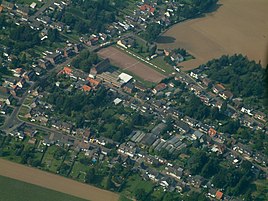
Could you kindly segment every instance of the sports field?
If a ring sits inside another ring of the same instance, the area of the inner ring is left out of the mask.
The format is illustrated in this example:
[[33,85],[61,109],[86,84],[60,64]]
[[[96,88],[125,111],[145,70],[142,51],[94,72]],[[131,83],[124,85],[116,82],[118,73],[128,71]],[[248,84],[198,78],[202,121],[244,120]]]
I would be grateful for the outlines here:
[[146,65],[141,61],[114,47],[110,47],[102,49],[98,52],[98,53],[100,57],[105,58],[109,58],[112,64],[121,68],[121,69],[129,71],[142,79],[146,81],[157,83],[161,81],[161,80],[165,78],[165,76],[156,70],[154,70],[154,66],[150,67]]
[[13,179],[6,177],[0,176],[0,201],[86,201],[86,200],[71,196],[66,194],[51,190],[27,183]]
[[[42,193],[43,188],[49,189],[87,200],[96,201],[119,201],[119,195],[115,193],[97,188],[89,185],[85,184],[57,175],[46,172],[33,168],[22,165],[5,160],[0,158],[0,175],[35,185],[39,186],[39,193]],[[83,201],[81,200],[70,197],[70,201],[74,200],[75,201]],[[0,201],[10,201],[8,200],[1,200],[2,197],[0,195]],[[0,192],[3,185],[0,182]],[[51,196],[56,195],[56,192],[53,192]],[[49,198],[47,201],[55,201]],[[14,199],[17,201],[21,201],[21,199]],[[13,193],[15,191],[9,191],[9,193]],[[69,201],[69,199],[65,199],[64,201]],[[36,199],[32,201],[40,201]],[[57,201],[62,201],[60,200],[54,200]]]
[[197,67],[201,64],[205,63],[209,60],[219,57],[224,54],[230,54],[241,53],[248,56],[248,58],[262,63],[264,67],[267,63],[266,59],[268,46],[268,10],[268,0],[219,0],[220,7],[214,12],[206,15],[208,16],[186,21],[175,25],[162,35],[173,39],[172,42],[158,44],[158,47],[165,48],[184,48],[193,55],[197,59],[190,60],[182,63],[186,70],[187,70]]

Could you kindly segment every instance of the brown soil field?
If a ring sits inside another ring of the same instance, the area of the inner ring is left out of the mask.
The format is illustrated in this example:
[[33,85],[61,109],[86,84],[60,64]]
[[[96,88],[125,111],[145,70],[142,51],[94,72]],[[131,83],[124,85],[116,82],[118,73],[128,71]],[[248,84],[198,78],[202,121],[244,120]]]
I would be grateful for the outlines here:
[[21,164],[14,163],[6,160],[0,159],[0,175],[4,176],[29,183],[50,189],[68,194],[85,199],[93,201],[115,201],[119,200],[119,195],[115,193],[97,188],[92,186],[88,185],[57,175],[53,174],[33,168],[21,165]]
[[146,81],[157,83],[161,81],[161,80],[165,78],[165,76],[138,60],[114,47],[109,47],[107,48],[102,49],[97,53],[103,58],[109,58],[112,64],[121,68],[121,69],[129,71]]
[[193,55],[196,59],[183,62],[182,65],[187,70],[197,67],[201,64],[206,63],[209,59],[217,58],[224,54],[230,54],[240,53],[257,62],[261,61],[261,65],[265,66],[268,62],[266,58],[268,55],[268,11],[267,13],[268,4],[268,0],[219,0],[219,7],[215,12],[208,14],[204,17],[186,21],[173,26],[162,35],[173,40],[173,42],[167,43],[162,43],[158,44],[158,47],[165,48],[184,48]]

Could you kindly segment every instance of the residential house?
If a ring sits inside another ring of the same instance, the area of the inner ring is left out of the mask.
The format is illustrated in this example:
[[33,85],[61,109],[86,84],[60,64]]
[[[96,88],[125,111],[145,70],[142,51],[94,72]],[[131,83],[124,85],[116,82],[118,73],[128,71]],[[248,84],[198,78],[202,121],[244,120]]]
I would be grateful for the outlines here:
[[133,92],[135,88],[133,84],[132,83],[128,83],[123,86],[123,90],[127,92],[128,93],[133,93]]
[[219,93],[225,90],[225,87],[221,84],[220,83],[215,85],[214,85],[212,89],[214,93],[218,94]]
[[39,67],[35,67],[34,70],[35,74],[38,76],[40,76],[44,74],[45,70],[44,69]]
[[80,88],[85,92],[90,92],[92,88],[91,87],[87,85],[84,85]]
[[190,72],[190,76],[196,79],[200,78],[199,77],[199,75],[195,70]]
[[62,63],[61,62],[63,58],[61,53],[53,53],[55,54],[47,55],[46,58],[47,60],[51,62],[51,63],[55,65],[56,64]]
[[23,87],[26,82],[25,78],[21,78],[16,84],[18,87],[23,88]]
[[91,131],[88,129],[86,129],[83,133],[82,138],[83,136],[83,140],[86,144],[87,143],[90,141]]
[[50,61],[42,59],[40,59],[38,63],[40,67],[44,68],[42,69],[47,69],[51,67],[52,65]]
[[11,69],[11,71],[12,71],[14,76],[17,77],[21,77],[22,75],[25,71],[21,68],[17,68],[15,69]]
[[198,188],[202,187],[200,186],[203,185],[205,181],[203,177],[199,175],[195,175],[197,176],[193,176],[188,178],[188,182],[192,185],[197,188]]
[[166,170],[166,174],[178,180],[180,180],[183,175],[183,169],[180,167],[177,168],[168,166],[164,169]]
[[65,67],[60,71],[59,71],[58,75],[62,75],[60,74],[71,76],[73,71],[72,70],[70,67]]
[[151,91],[155,94],[156,94],[161,91],[167,88],[167,85],[164,83],[160,83]]
[[219,190],[218,190],[215,195],[216,199],[221,200],[223,199],[223,193]]
[[0,101],[0,113],[2,114],[6,114],[7,109],[7,105],[6,102],[2,101]]
[[97,45],[99,40],[99,36],[93,35],[92,35],[90,39],[90,44],[93,46]]
[[83,49],[83,45],[80,43],[76,44],[74,44],[73,47],[75,53],[77,54]]
[[27,17],[29,13],[30,9],[29,11],[29,7],[22,5],[17,5],[17,7],[16,12],[21,15],[25,17]]
[[73,127],[73,125],[71,123],[63,122],[62,121],[60,129],[65,132],[67,133],[71,133],[71,131]]
[[197,95],[200,95],[202,91],[202,88],[196,85],[192,84],[190,84],[190,90],[194,92],[196,96]]
[[54,22],[51,24],[50,25],[51,28],[56,29],[61,32],[62,31],[64,30],[65,24],[61,22],[57,22],[59,21],[55,22]]
[[153,14],[155,12],[155,8],[153,6],[146,4],[144,4],[140,6],[140,10],[144,12],[149,12],[147,13]]
[[89,77],[88,76],[87,81],[89,81],[90,86],[94,88],[95,89],[97,89],[100,85],[100,81],[97,80]]
[[266,114],[262,113],[264,112],[256,111],[254,115],[255,118],[260,120],[264,122],[266,122],[265,117],[266,119]]
[[73,49],[73,47],[66,47],[64,50],[64,57],[70,57],[74,55],[75,53]]
[[211,80],[206,77],[201,80],[203,84],[207,87],[212,83]]
[[198,123],[198,121],[188,116],[184,116],[186,117],[183,117],[183,119],[180,119],[183,121],[188,124],[188,125],[192,127],[196,127],[196,126]]
[[184,58],[181,54],[177,53],[173,53],[170,57],[171,60],[176,63],[180,63],[180,62],[184,61]]
[[0,86],[0,93],[7,95],[9,93],[9,89],[3,86]]
[[233,94],[231,92],[227,90],[220,92],[219,95],[221,97],[225,100],[231,100],[233,98]]
[[5,8],[9,10],[13,10],[14,8],[14,3],[9,2],[5,1],[2,1],[1,7],[2,6],[5,10]]
[[129,37],[118,41],[117,44],[118,45],[126,49],[129,48],[133,47],[135,44],[135,39],[131,38],[133,37]]
[[212,137],[216,136],[217,132],[215,129],[211,127],[208,131],[208,135],[211,137]]
[[32,81],[33,80],[35,76],[35,72],[32,70],[28,70],[30,71],[26,72],[23,74],[23,78],[27,81]]

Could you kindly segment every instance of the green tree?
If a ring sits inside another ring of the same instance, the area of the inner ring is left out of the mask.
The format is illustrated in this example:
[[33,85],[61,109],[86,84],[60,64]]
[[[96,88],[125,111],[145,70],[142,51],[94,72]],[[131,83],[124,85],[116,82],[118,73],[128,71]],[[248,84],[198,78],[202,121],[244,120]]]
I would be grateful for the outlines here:
[[156,40],[161,32],[161,25],[157,23],[153,23],[149,24],[146,28],[144,36],[146,40],[149,40],[147,41],[152,42]]

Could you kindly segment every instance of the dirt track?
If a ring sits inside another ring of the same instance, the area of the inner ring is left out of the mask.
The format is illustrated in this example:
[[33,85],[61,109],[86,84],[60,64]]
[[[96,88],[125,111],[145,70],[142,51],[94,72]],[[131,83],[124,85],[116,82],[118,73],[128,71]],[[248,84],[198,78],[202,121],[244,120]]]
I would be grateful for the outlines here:
[[0,159],[0,175],[12,178],[18,180],[33,184],[50,189],[68,194],[85,199],[93,201],[116,201],[119,199],[119,195],[115,193],[108,191],[103,190],[92,186],[77,182],[73,180],[69,179],[56,175],[36,169],[25,166],[8,161]]
[[163,36],[168,36],[177,39],[172,43],[160,44],[157,46],[164,48],[185,48],[197,58],[183,63],[181,64],[187,69],[197,67],[201,64],[205,63],[210,59],[219,57],[224,54],[230,54],[241,53],[248,56],[248,58],[259,62],[260,60],[264,67],[268,62],[266,59],[268,52],[268,11],[267,13],[268,4],[268,0],[220,0],[218,4],[223,4],[213,13],[209,14],[205,17],[187,21],[176,25],[163,34]]
[[109,47],[107,48],[101,49],[98,53],[101,57],[110,59],[112,64],[121,68],[129,71],[146,81],[148,81],[157,83],[161,81],[161,80],[165,78],[166,77],[152,68],[146,65],[140,61],[130,56],[126,53],[124,53],[116,48],[114,47]]

